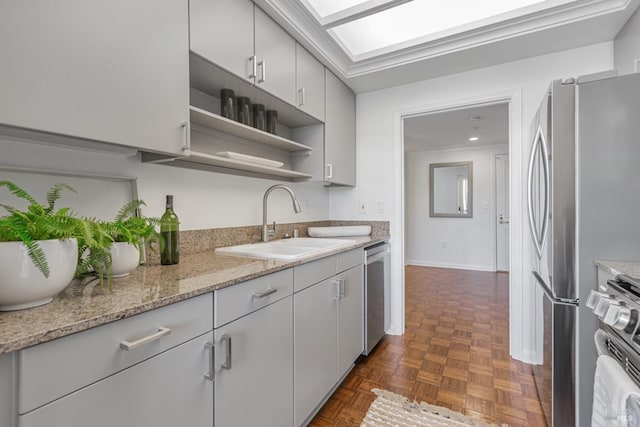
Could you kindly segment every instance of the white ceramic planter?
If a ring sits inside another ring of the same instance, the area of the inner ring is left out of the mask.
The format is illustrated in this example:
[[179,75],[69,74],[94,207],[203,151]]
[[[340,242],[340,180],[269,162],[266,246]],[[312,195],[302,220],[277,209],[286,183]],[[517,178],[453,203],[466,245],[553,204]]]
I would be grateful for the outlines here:
[[138,267],[140,255],[137,247],[133,244],[121,242],[114,242],[111,247],[110,250],[112,258],[112,278],[124,277],[128,275]]
[[26,246],[21,242],[0,242],[0,311],[7,311],[23,309],[45,304],[51,301],[53,297],[66,287],[72,280],[77,267],[78,249],[76,239],[67,239],[63,240],[47,240],[38,242],[45,254],[50,271],[48,279],[34,264],[28,254]]

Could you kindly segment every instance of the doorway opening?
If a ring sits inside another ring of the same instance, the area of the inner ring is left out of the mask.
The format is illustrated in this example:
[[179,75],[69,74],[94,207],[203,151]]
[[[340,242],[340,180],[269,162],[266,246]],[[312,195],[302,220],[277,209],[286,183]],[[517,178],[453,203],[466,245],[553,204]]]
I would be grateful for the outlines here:
[[[471,105],[403,117],[404,149],[404,243],[405,265],[484,271],[509,271],[509,229],[510,208],[509,185],[509,103],[504,101]],[[467,199],[471,205],[466,215],[467,208],[464,204]]]

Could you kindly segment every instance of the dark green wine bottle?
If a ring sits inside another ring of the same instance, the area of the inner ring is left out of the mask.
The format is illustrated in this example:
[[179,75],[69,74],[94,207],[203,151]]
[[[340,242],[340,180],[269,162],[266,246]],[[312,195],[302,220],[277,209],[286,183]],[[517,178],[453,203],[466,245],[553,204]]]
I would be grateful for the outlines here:
[[164,241],[164,247],[161,253],[161,264],[166,265],[179,264],[179,221],[177,216],[173,210],[173,195],[166,195],[166,212],[162,215],[160,223],[160,233]]

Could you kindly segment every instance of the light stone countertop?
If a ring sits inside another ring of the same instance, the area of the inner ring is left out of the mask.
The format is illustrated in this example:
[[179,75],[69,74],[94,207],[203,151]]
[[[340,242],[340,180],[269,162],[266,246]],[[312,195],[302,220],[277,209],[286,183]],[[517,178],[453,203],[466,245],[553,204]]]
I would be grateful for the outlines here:
[[0,354],[8,353],[138,314],[219,289],[338,253],[388,240],[389,236],[344,237],[357,243],[331,252],[292,261],[271,260],[224,255],[210,251],[182,256],[179,264],[170,266],[152,265],[140,266],[129,276],[112,280],[112,293],[106,287],[102,290],[96,280],[86,284],[75,281],[57,295],[51,303],[39,307],[11,312],[0,312]]
[[594,262],[596,266],[601,268],[607,271],[615,276],[619,274],[625,274],[632,277],[636,278],[640,278],[640,261],[624,261],[602,260],[595,260]]

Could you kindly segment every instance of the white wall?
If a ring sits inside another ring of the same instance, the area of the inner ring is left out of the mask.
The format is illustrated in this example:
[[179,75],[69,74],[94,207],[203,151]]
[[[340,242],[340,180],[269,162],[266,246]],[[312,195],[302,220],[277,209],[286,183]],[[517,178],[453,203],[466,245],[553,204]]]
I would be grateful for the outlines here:
[[[527,361],[535,359],[535,342],[533,325],[525,319],[533,318],[529,302],[533,300],[533,284],[530,280],[528,266],[522,266],[522,241],[529,236],[521,215],[524,211],[524,185],[522,177],[529,148],[529,125],[550,80],[602,71],[613,68],[613,41],[569,50],[387,89],[357,95],[357,187],[353,189],[331,189],[331,219],[391,220],[392,250],[392,284],[391,295],[392,317],[389,333],[400,334],[404,331],[403,308],[404,301],[403,236],[403,178],[402,115],[476,102],[480,99],[505,98],[512,94],[513,103],[510,108],[518,117],[511,117],[511,180],[513,187],[511,193],[512,206],[516,207],[511,213],[512,238],[511,311],[511,352],[514,357]],[[384,201],[387,210],[382,214],[371,208],[365,216],[358,213],[358,201],[365,201],[371,207],[378,201]]]
[[[175,210],[181,221],[181,229],[188,230],[221,227],[256,225],[262,223],[262,197],[268,186],[278,183],[274,181],[178,168],[169,166],[140,163],[138,156],[130,158],[92,152],[0,139],[0,166],[7,166],[76,172],[115,176],[138,177],[138,194],[148,205],[144,212],[149,216],[160,216],[164,211],[165,194],[173,194]],[[294,213],[289,195],[282,191],[274,191],[269,198],[269,220],[281,223],[329,219],[329,194],[321,183],[290,183],[305,211],[299,214]],[[54,182],[65,181],[57,178]],[[0,170],[0,179],[4,176]],[[3,197],[0,202],[6,202]]]
[[633,73],[635,70],[635,61],[640,59],[640,8],[631,17],[616,36],[614,42],[614,55],[615,67],[620,75]]
[[[488,147],[469,150],[460,150],[409,152],[405,154],[405,264],[490,271],[495,271],[495,176],[494,167],[496,154],[508,152],[508,145],[500,147]],[[473,161],[473,218],[445,218],[429,216],[429,163]]]

